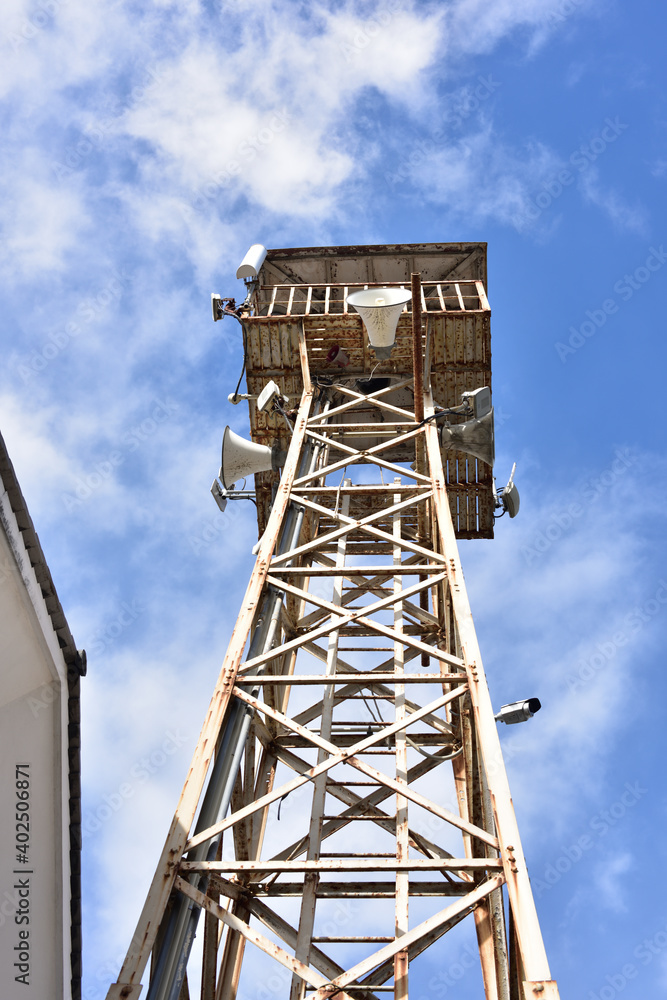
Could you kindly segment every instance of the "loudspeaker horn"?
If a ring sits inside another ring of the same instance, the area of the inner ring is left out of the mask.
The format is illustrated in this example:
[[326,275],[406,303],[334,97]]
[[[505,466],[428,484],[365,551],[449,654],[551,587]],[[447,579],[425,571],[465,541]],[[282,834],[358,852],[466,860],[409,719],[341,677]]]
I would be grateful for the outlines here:
[[355,292],[347,296],[347,303],[355,309],[361,317],[368,334],[370,344],[379,360],[388,358],[394,345],[396,329],[400,315],[407,302],[411,300],[411,292],[400,288],[372,288]]
[[440,441],[442,449],[454,449],[471,455],[493,467],[495,456],[493,407],[484,417],[456,425],[448,426],[442,426],[440,430]]
[[338,345],[334,345],[327,354],[327,362],[330,364],[335,364],[342,368],[346,367],[349,363],[349,357],[345,351]]
[[230,489],[237,480],[246,478],[250,474],[278,469],[284,464],[286,453],[280,449],[277,444],[272,447],[256,444],[243,438],[234,432],[227,426],[223,435],[220,478],[225,489]]

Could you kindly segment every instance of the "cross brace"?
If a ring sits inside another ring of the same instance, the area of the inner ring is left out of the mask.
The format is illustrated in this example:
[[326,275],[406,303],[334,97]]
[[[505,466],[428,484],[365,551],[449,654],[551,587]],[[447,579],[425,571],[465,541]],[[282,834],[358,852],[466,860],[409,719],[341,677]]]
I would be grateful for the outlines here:
[[[345,402],[336,406],[311,379],[303,334],[300,350],[304,390],[278,491],[177,810],[128,954],[107,1000],[136,1000],[152,952],[148,1000],[184,1000],[187,990],[185,973],[199,913],[205,913],[201,1000],[233,1000],[270,973],[272,963],[284,969],[284,1000],[362,999],[391,990],[396,1000],[409,1000],[409,981],[418,974],[421,954],[442,944],[449,930],[467,918],[475,926],[485,1000],[558,1000],[558,989],[550,976],[454,535],[430,388],[415,377],[415,411],[388,402],[386,388],[366,394],[338,386]],[[357,908],[352,929],[327,925],[334,900],[352,901]],[[373,407],[379,423],[391,419],[391,433],[365,448],[365,431],[372,437]],[[414,923],[411,899],[433,900],[432,914]],[[393,452],[413,447],[413,465],[393,461]],[[298,899],[297,922],[278,907]],[[393,934],[387,926],[388,903],[393,903]],[[355,434],[344,433],[359,408]],[[248,945],[258,959],[243,962]],[[512,921],[505,926],[505,895]],[[380,806],[393,801],[393,814]]]

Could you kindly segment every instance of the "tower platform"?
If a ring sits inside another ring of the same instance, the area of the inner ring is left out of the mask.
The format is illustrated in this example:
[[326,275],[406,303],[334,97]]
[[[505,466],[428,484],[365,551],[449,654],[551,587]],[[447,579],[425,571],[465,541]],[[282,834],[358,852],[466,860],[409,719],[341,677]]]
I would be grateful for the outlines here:
[[[347,397],[335,391],[336,383],[363,393],[379,387],[376,379],[389,379],[394,388],[383,397],[387,404],[412,409],[413,386],[397,384],[412,377],[411,302],[407,304],[397,326],[396,343],[389,359],[378,364],[360,316],[345,303],[349,292],[375,286],[410,288],[410,274],[421,272],[425,341],[425,370],[430,372],[435,406],[458,406],[463,392],[491,385],[490,309],[486,292],[486,243],[443,243],[268,250],[248,307],[241,315],[246,333],[247,393],[257,396],[271,379],[296,406],[303,390],[299,352],[299,332],[303,329],[312,380],[333,383],[332,406],[341,405]],[[443,464],[456,538],[493,538],[492,468],[469,455],[450,450]],[[282,449],[287,450],[290,438],[285,424],[277,414],[260,412],[252,399],[248,408],[253,442],[266,445],[279,441]],[[255,475],[259,535],[264,532],[279,476],[276,471]],[[368,406],[368,423],[384,423],[384,436],[391,432],[390,412]],[[407,461],[411,454],[406,444],[386,453],[393,462]],[[349,358],[344,369],[328,359],[337,348]],[[369,448],[380,442],[380,436],[372,433],[360,440]],[[349,419],[343,413],[337,418],[341,423]]]

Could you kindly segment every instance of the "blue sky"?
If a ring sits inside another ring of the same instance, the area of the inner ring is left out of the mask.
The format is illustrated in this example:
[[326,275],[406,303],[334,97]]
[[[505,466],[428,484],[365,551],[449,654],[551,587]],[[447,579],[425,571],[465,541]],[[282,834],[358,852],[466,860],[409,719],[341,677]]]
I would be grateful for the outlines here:
[[[4,6],[0,87],[3,133],[0,211],[3,305],[0,422],[73,632],[90,657],[83,697],[85,1000],[103,998],[124,954],[176,802],[252,562],[255,526],[250,505],[220,515],[209,493],[225,423],[244,434],[248,415],[227,403],[242,363],[237,327],[211,321],[209,293],[241,294],[233,272],[251,242],[272,247],[400,242],[487,241],[499,481],[516,461],[522,507],[519,519],[499,522],[495,541],[462,543],[462,557],[494,701],[538,694],[544,710],[526,726],[506,734],[508,767],[553,973],[564,997],[638,1000],[667,990],[667,911],[659,875],[664,866],[664,650],[667,603],[664,418],[667,134],[664,58],[665,16],[657,4],[577,0],[339,3],[248,0],[135,3],[86,0],[10,0]],[[462,969],[461,979],[413,981],[414,996],[480,996],[463,937],[455,939],[431,976]]]

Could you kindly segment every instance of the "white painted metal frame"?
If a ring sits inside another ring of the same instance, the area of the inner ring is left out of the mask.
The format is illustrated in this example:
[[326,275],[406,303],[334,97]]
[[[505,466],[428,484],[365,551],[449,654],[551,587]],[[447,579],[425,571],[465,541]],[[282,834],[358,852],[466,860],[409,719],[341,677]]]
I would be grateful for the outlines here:
[[[409,965],[468,915],[474,916],[486,1000],[558,1000],[558,989],[550,976],[454,536],[435,423],[418,424],[413,412],[385,403],[382,391],[366,395],[346,389],[350,401],[324,415],[309,416],[314,393],[302,340],[303,396],[279,490],[174,820],[128,955],[108,1000],[134,1000],[171,894],[180,892],[207,912],[201,1000],[235,1000],[242,983],[246,943],[288,970],[284,999],[366,998],[391,989],[397,1000],[409,1000]],[[231,698],[247,704],[255,713],[228,816],[195,835],[191,828]],[[325,898],[374,898],[383,909],[393,896],[393,935],[381,921],[357,927],[358,934],[318,935],[318,908]],[[312,786],[312,802],[290,846],[272,852],[273,806],[304,785]],[[398,418],[393,435],[365,451],[354,447],[355,425],[336,423],[340,413],[371,405]],[[263,597],[269,588],[283,596],[279,633],[272,649],[244,660],[244,651]],[[192,862],[187,852],[229,830],[235,858]],[[444,780],[419,791],[414,785],[438,768],[449,774],[457,795],[458,814],[432,796]],[[288,507],[304,512],[302,533],[290,550],[274,555]],[[416,470],[386,458],[398,441],[415,441]],[[322,447],[316,469],[297,475],[302,451],[310,440]],[[432,915],[415,923],[410,915],[410,898],[435,898]],[[279,912],[280,894],[302,897],[296,925]],[[415,814],[444,822],[439,844],[414,822]],[[506,886],[515,948],[508,947],[502,886]],[[205,895],[187,880],[195,871],[210,877]],[[359,515],[356,500],[372,497],[372,512]],[[423,412],[433,415],[432,399],[426,389]],[[313,584],[331,581],[331,598]],[[388,840],[394,846],[380,854],[372,848]],[[461,844],[456,854],[444,846],[443,839]],[[324,664],[322,674],[313,673],[313,657]],[[355,851],[345,850],[353,828]],[[372,468],[381,482],[366,483]],[[271,936],[260,933],[251,921],[262,924]],[[393,814],[380,806],[394,802]]]

